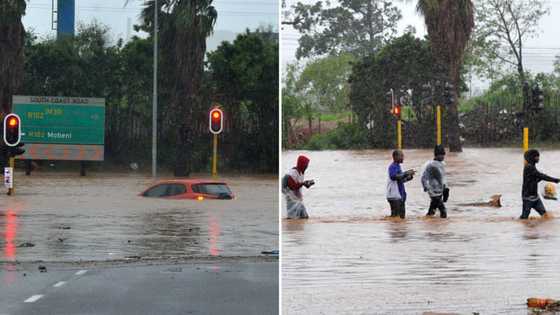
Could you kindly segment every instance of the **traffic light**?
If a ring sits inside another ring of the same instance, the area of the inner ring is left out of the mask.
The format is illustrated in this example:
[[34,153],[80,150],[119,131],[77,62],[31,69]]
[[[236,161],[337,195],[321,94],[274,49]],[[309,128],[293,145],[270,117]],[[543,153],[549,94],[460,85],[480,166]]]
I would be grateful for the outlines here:
[[216,134],[220,134],[223,130],[223,113],[221,109],[218,108],[214,108],[210,111],[209,116],[209,129],[211,133]]
[[401,111],[402,113],[401,105],[399,104],[395,104],[392,109],[391,112],[397,119],[401,119]]
[[536,110],[540,110],[544,109],[544,94],[542,89],[537,85],[533,88],[533,108]]
[[17,114],[11,113],[4,118],[3,129],[3,138],[6,145],[10,147],[16,147],[20,143],[21,137],[21,122],[20,118]]
[[454,85],[448,82],[446,82],[444,86],[444,99],[446,104],[449,105],[453,104],[455,100],[454,99],[453,93]]

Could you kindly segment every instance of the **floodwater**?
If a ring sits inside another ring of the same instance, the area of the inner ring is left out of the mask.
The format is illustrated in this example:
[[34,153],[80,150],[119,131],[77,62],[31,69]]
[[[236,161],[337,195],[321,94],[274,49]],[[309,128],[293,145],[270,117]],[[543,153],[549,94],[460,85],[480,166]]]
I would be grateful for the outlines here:
[[[471,314],[527,314],[526,299],[530,297],[546,297],[560,299],[560,219],[542,220],[534,211],[528,223],[517,220],[521,213],[522,151],[517,149],[467,149],[462,154],[447,154],[446,165],[451,195],[447,205],[449,219],[425,218],[429,199],[421,188],[419,172],[426,161],[432,158],[432,150],[405,150],[403,169],[415,168],[419,173],[408,185],[407,220],[386,220],[390,210],[385,197],[387,169],[391,161],[391,151],[375,151],[285,152],[283,156],[284,170],[288,169],[302,152],[312,159],[305,179],[314,179],[317,184],[304,192],[304,200],[310,216],[309,220],[282,220],[282,271],[283,313],[288,314],[421,314],[425,312]],[[553,176],[560,176],[560,150],[542,150],[538,169]],[[493,208],[460,205],[486,201],[494,194],[502,194],[502,208]],[[560,218],[559,201],[544,200],[547,211]]]
[[5,188],[1,187],[0,204],[0,262],[8,263],[14,261],[56,261],[65,262],[152,258],[260,256],[262,250],[278,249],[278,189],[276,177],[242,177],[220,178],[227,182],[236,196],[235,200],[171,200],[147,198],[137,196],[152,183],[152,179],[141,175],[119,174],[99,174],[91,173],[86,177],[81,177],[76,173],[33,173],[30,177],[18,172],[16,176],[16,195],[11,197],[5,196]]

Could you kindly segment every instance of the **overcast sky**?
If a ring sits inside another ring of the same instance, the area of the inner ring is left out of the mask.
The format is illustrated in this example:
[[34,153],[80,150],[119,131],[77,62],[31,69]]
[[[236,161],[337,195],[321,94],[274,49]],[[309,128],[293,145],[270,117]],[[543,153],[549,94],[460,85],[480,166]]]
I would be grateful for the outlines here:
[[[538,37],[533,39],[528,40],[525,44],[526,48],[525,64],[528,69],[533,72],[551,72],[553,69],[553,64],[556,55],[560,55],[560,0],[546,0],[545,3],[550,7],[550,14],[543,17],[540,21],[540,33]],[[401,9],[403,15],[398,28],[401,35],[407,25],[411,25],[415,27],[417,31],[417,36],[422,37],[426,34],[426,31],[423,19],[416,11],[415,6],[417,1],[395,1],[394,5]],[[289,26],[284,25],[281,34],[281,51],[282,65],[296,61],[295,54],[298,44],[299,33]],[[486,82],[475,80],[473,88],[481,89],[487,86]],[[289,6],[301,1],[302,0],[285,0]],[[311,0],[304,0],[301,2],[310,3],[316,2]]]
[[[276,30],[278,23],[279,0],[215,0],[214,4],[218,11],[218,18],[215,28],[217,37],[226,33],[233,34],[243,32],[248,28],[253,30],[260,26],[274,25]],[[76,0],[76,23],[87,23],[96,20],[110,27],[112,39],[116,41],[119,38],[126,38],[130,35],[136,35],[131,26],[139,23],[139,15],[144,2],[140,0],[130,0],[128,5],[124,7],[125,0]],[[42,37],[50,36],[54,37],[56,33],[51,27],[52,0],[29,0],[27,13],[23,20],[25,27],[33,29]]]

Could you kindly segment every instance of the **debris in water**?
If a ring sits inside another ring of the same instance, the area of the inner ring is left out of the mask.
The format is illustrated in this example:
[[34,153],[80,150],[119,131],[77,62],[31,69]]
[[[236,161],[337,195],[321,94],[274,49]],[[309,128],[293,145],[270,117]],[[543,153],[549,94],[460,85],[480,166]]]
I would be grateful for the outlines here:
[[28,242],[24,242],[26,243],[23,243],[17,246],[19,248],[34,247],[35,245],[35,244]]
[[502,195],[500,194],[496,194],[491,196],[489,201],[487,202],[482,202],[470,203],[458,204],[461,206],[466,206],[485,207],[493,207],[498,208],[502,207],[501,203],[501,199]]
[[531,308],[539,308],[544,309],[548,307],[548,306],[556,303],[558,302],[552,299],[540,298],[528,298],[527,301],[527,306]]
[[266,255],[275,255],[275,256],[279,255],[279,250],[273,250],[269,251],[261,251],[261,254]]
[[42,272],[47,272],[47,270],[46,266],[40,265],[38,268],[39,271]]
[[125,256],[125,259],[139,259],[143,258],[140,256],[135,255],[131,256]]

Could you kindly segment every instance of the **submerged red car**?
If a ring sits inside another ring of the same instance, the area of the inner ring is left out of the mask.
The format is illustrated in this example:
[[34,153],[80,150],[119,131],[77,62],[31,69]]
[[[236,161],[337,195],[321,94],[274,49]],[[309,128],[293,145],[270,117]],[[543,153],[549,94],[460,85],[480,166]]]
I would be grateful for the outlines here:
[[234,195],[227,185],[226,183],[209,180],[185,179],[183,180],[163,180],[153,185],[140,194],[140,196],[157,198],[180,199],[192,199],[196,200],[213,199],[233,199]]

